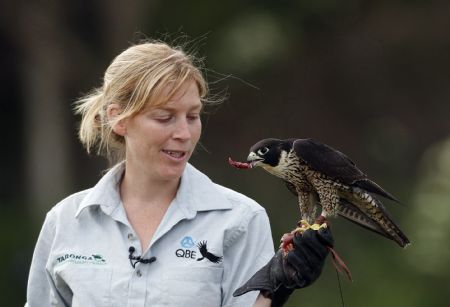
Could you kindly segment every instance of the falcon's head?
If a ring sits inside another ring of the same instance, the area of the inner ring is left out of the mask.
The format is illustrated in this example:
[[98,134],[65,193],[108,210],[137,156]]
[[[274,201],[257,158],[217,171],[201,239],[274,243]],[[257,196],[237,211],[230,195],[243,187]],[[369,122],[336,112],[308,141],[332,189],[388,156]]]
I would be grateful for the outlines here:
[[250,163],[253,167],[260,166],[269,171],[271,169],[276,167],[279,163],[283,153],[287,153],[292,147],[292,140],[283,140],[270,138],[262,140],[253,145],[250,149],[250,153],[247,158],[247,162]]

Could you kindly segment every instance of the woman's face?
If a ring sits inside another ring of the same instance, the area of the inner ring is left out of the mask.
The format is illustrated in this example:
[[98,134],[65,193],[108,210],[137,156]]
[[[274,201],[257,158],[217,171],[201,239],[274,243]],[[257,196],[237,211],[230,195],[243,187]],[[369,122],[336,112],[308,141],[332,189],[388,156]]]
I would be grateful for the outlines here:
[[200,115],[202,104],[197,86],[195,81],[188,81],[182,86],[168,103],[158,108],[145,108],[135,116],[125,119],[123,124],[126,147],[126,155],[127,165],[131,165],[150,176],[152,180],[164,181],[178,180],[181,176],[188,161],[201,135],[201,122]]

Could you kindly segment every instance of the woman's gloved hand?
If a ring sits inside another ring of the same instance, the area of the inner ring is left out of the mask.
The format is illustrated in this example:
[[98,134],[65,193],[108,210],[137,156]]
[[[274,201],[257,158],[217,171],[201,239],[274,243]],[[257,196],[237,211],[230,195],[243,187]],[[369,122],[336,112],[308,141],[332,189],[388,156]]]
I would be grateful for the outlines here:
[[271,260],[262,268],[258,271],[242,286],[233,293],[234,296],[239,296],[250,291],[259,290],[264,297],[272,299],[272,307],[276,307],[283,306],[295,289],[303,288],[308,286],[314,282],[320,275],[326,258],[329,252],[329,247],[333,248],[333,238],[328,227],[317,230],[309,229],[302,233],[296,233],[292,238],[293,249],[287,251],[281,247]]

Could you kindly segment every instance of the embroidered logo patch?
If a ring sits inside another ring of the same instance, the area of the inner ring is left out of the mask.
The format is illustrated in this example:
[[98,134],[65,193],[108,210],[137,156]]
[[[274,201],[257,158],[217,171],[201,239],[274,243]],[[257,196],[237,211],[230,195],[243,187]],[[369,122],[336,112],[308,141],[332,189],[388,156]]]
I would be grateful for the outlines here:
[[[216,255],[208,251],[207,246],[207,241],[203,240],[196,244],[195,240],[190,236],[186,236],[181,239],[180,244],[182,248],[178,248],[175,252],[175,257],[189,259],[200,261],[206,259],[214,263],[220,263],[224,257],[216,256]],[[198,250],[194,248],[197,246]]]
[[195,245],[194,241],[191,236],[185,236],[181,241],[181,243],[180,241],[182,247],[185,248],[191,248]]
[[89,263],[93,264],[102,265],[106,264],[106,261],[102,255],[98,254],[93,254],[89,256],[71,253],[72,254],[66,254],[57,258],[56,259],[57,263],[59,264],[63,262],[71,262],[80,264],[85,263]]
[[202,241],[197,244],[197,246],[202,256],[202,257],[197,259],[197,261],[201,261],[201,260],[205,259],[205,258],[214,263],[219,263],[221,262],[223,257],[219,256],[217,256],[207,251],[207,241]]

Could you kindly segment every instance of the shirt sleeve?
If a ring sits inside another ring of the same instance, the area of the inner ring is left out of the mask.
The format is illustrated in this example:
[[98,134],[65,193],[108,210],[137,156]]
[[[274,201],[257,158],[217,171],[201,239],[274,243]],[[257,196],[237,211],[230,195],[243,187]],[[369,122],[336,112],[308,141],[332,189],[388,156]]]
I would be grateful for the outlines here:
[[52,216],[50,211],[46,217],[35,247],[29,274],[27,290],[27,301],[24,307],[55,306],[69,306],[64,301],[62,297],[59,293],[50,274],[47,269],[47,265],[54,237],[55,237],[55,228],[51,216]]
[[233,292],[247,281],[253,274],[267,263],[271,259],[274,254],[274,249],[269,220],[265,210],[259,210],[254,212],[244,219],[238,229],[231,234],[229,238],[225,241],[224,258],[228,260],[224,262],[224,275],[222,285],[223,297],[222,306],[226,307],[249,306],[253,306],[259,292],[255,291],[250,292],[238,297],[233,297]]

